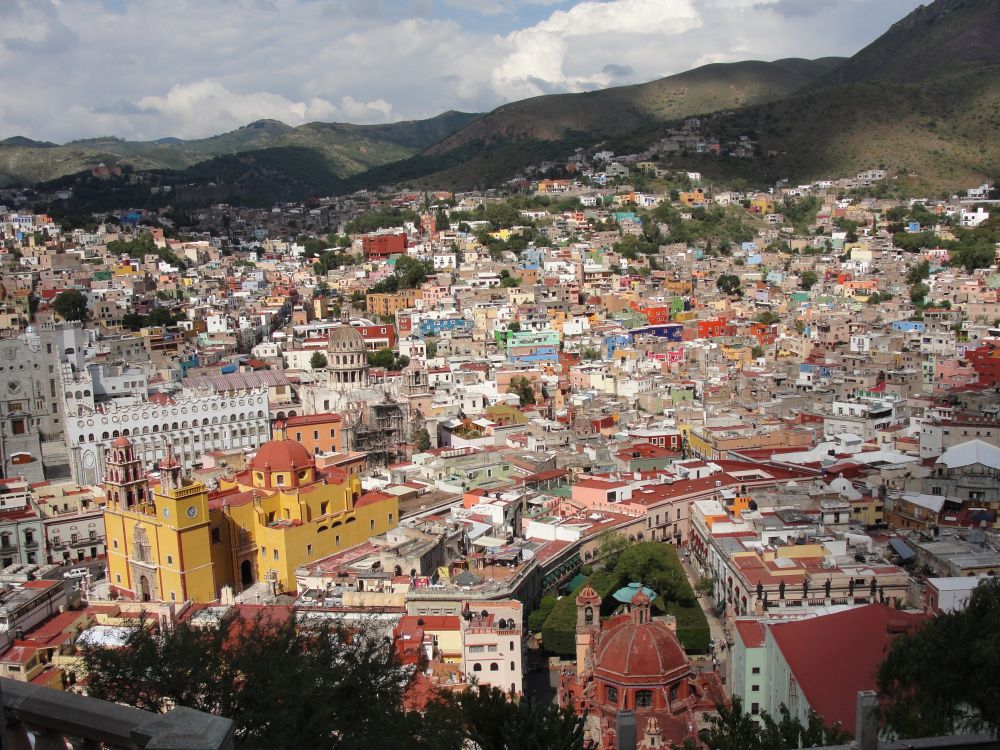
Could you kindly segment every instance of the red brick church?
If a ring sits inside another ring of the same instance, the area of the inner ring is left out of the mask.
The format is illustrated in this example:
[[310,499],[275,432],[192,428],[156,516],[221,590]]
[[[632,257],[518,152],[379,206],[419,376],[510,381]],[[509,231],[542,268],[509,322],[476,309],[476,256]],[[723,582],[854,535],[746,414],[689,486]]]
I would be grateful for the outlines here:
[[[672,628],[666,621],[652,618],[650,613],[651,599],[642,588],[637,587],[625,611],[601,622],[600,615],[601,599],[592,587],[585,585],[577,597],[577,671],[562,676],[559,694],[560,706],[571,706],[579,713],[588,717],[587,730],[590,740],[604,750],[618,750],[629,746],[644,750],[680,747],[688,737],[697,741],[697,730],[703,726],[702,713],[714,711],[716,703],[727,700],[717,673],[696,675]],[[630,721],[619,721],[619,713],[634,712],[634,731]]]

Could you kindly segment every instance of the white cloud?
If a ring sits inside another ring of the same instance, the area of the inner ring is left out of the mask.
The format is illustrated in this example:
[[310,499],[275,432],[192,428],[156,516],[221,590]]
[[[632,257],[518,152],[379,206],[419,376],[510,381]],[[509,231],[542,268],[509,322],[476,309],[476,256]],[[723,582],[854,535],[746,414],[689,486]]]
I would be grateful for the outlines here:
[[[711,61],[850,54],[918,4],[919,0],[753,0],[441,0],[430,4],[385,0],[175,0],[169,4],[158,0],[0,0],[0,138],[19,134],[56,141],[114,133],[128,138],[195,137],[222,132],[261,118],[279,119],[293,125],[311,120],[379,122],[432,116],[446,110],[484,111],[512,99],[559,91],[578,91],[617,83],[649,80]],[[523,13],[539,21],[509,31]],[[479,12],[474,25],[463,28],[473,10]]]

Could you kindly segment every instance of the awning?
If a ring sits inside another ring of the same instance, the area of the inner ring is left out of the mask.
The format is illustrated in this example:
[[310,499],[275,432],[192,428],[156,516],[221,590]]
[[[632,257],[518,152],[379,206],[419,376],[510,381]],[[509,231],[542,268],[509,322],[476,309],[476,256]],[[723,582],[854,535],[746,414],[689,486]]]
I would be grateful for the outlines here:
[[473,545],[477,546],[489,548],[505,546],[507,544],[506,540],[497,538],[492,536],[485,535],[473,541]]
[[907,562],[915,558],[915,552],[902,540],[897,538],[889,539],[889,547],[900,557],[903,562]]

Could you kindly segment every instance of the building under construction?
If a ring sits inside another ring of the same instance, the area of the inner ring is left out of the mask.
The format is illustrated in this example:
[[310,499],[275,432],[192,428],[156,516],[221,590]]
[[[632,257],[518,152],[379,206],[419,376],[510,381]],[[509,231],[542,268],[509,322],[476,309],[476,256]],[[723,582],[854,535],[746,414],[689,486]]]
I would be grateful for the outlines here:
[[408,418],[406,405],[388,399],[379,403],[365,403],[358,411],[349,432],[349,449],[367,453],[369,467],[380,467],[406,460],[409,456],[410,445],[409,441]]

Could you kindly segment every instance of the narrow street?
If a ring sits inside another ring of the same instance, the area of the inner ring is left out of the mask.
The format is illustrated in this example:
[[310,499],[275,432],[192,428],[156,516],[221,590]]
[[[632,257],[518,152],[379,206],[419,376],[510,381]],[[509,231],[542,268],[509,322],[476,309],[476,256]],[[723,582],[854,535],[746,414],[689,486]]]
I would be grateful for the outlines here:
[[[729,647],[728,642],[723,650],[717,645],[726,641],[725,621],[716,615],[711,604],[710,598],[698,593],[697,586],[700,577],[696,560],[686,561],[683,552],[678,548],[678,553],[683,567],[700,606],[705,614],[709,627],[711,640],[715,645],[714,656],[717,660],[719,671],[728,692],[730,683],[728,670],[729,658]],[[712,668],[712,654],[702,657],[693,657],[692,661],[696,669],[703,671]]]

